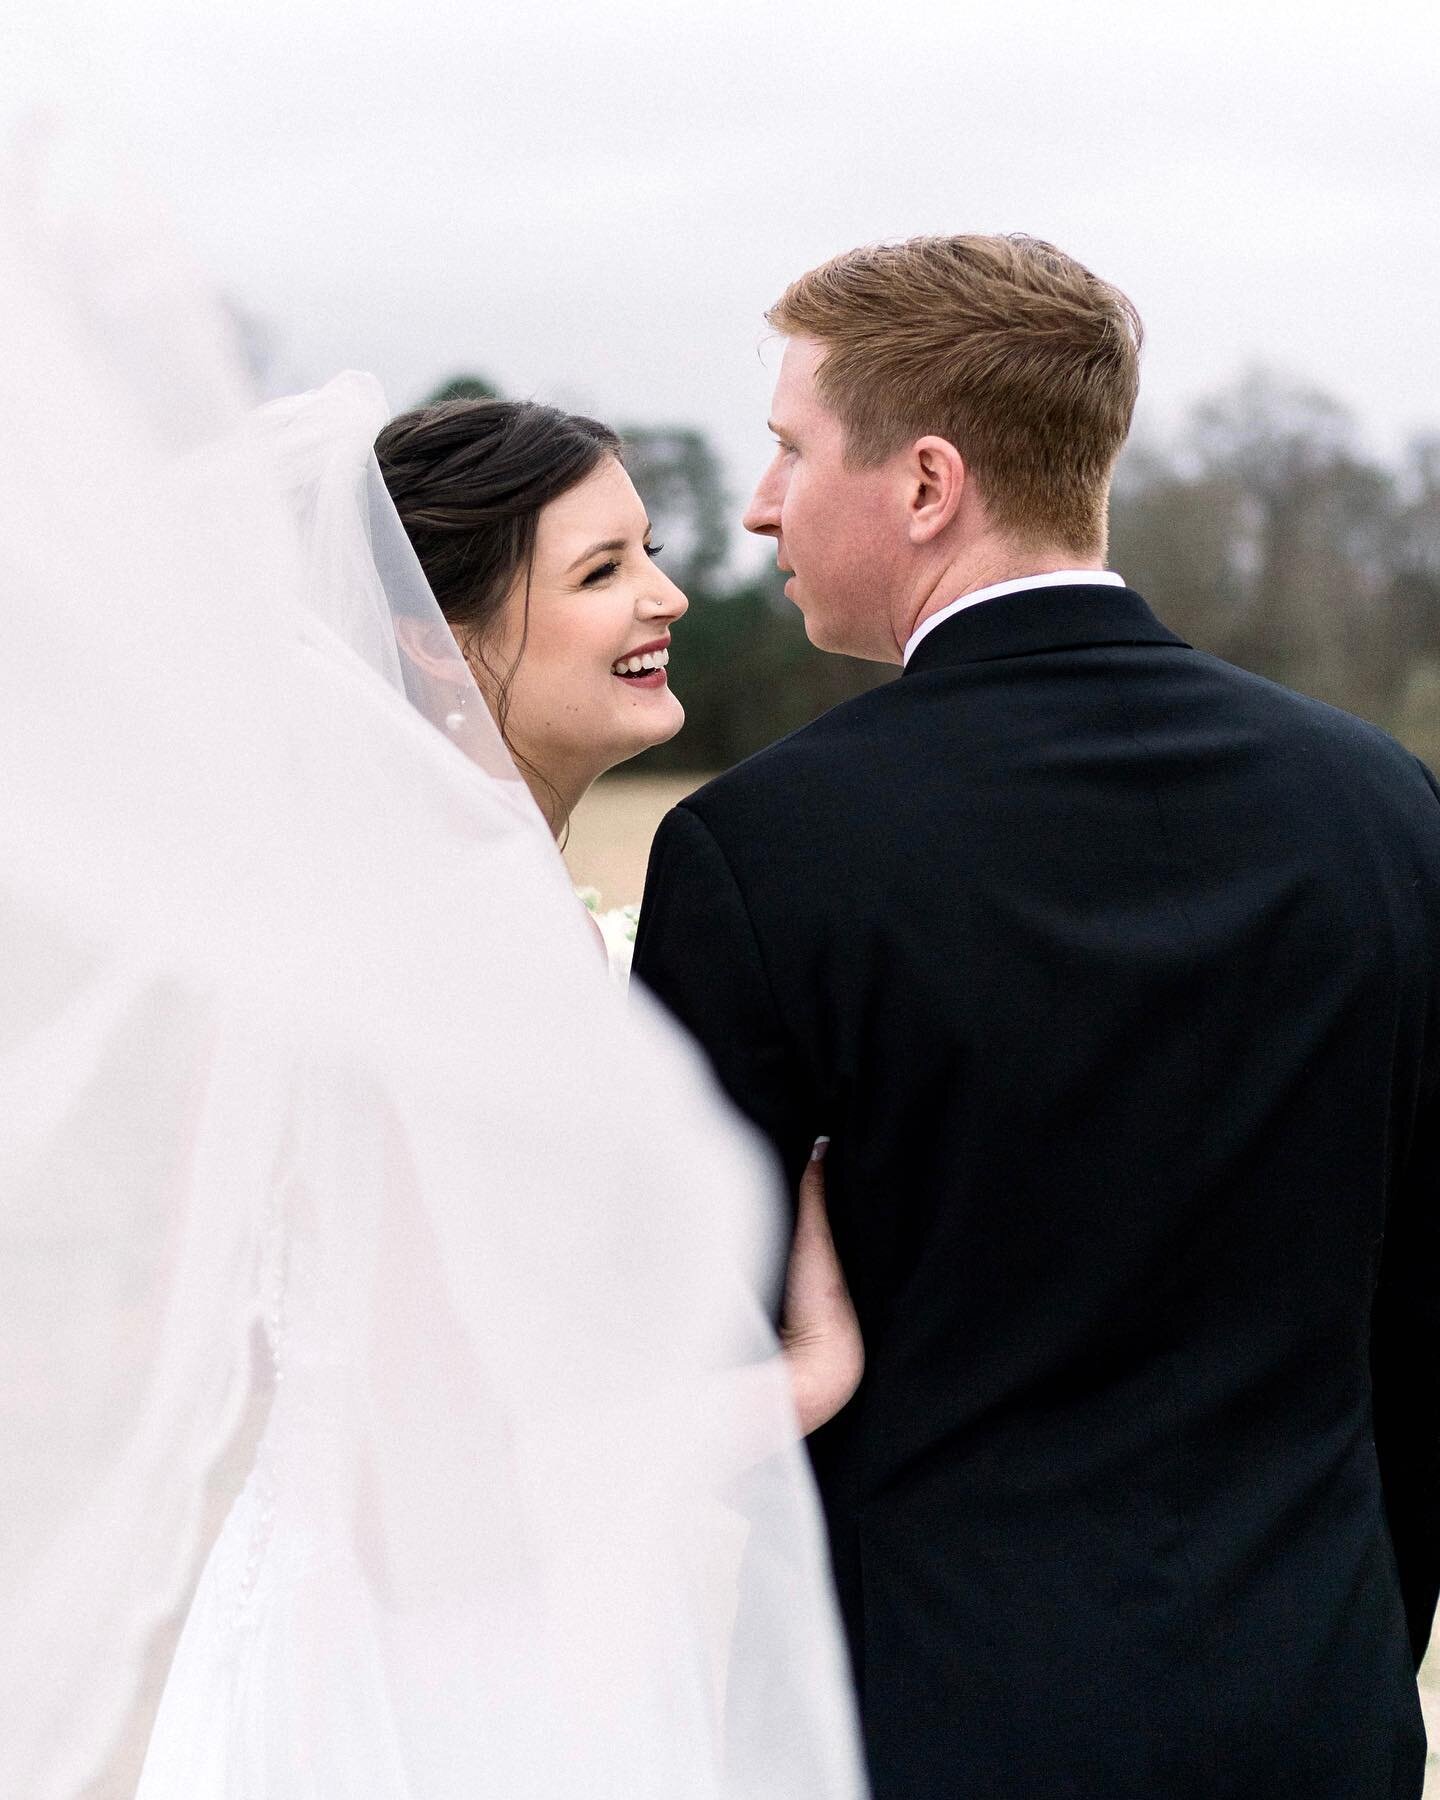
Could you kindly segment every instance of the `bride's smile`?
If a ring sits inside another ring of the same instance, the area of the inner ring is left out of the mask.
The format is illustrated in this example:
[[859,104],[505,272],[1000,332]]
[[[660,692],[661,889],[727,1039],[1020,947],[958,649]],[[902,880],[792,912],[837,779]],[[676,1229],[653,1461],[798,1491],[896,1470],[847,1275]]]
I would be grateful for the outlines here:
[[612,674],[630,684],[644,689],[655,690],[667,685],[666,671],[669,659],[668,650],[670,640],[668,635],[663,639],[637,647],[612,665]]

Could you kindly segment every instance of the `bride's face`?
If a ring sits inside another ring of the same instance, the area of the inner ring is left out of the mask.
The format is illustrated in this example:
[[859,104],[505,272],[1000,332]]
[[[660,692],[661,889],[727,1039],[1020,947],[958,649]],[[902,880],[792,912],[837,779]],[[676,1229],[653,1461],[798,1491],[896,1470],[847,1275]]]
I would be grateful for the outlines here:
[[[514,667],[506,729],[517,749],[572,803],[597,774],[673,736],[684,723],[683,709],[669,688],[666,670],[670,625],[687,610],[688,600],[655,564],[646,512],[625,469],[608,455],[586,479],[541,510],[529,583],[528,623],[523,573],[507,597],[487,660],[501,671]],[[636,673],[626,666],[643,656],[646,665]]]

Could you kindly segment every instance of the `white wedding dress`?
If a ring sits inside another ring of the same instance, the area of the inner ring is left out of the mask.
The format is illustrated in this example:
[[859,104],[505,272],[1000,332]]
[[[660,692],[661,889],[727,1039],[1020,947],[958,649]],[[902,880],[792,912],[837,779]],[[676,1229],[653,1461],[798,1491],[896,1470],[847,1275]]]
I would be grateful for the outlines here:
[[[7,787],[0,819],[0,1549],[0,1793],[40,1800],[126,1796],[147,1735],[142,1800],[852,1800],[861,1790],[855,1733],[818,1516],[765,1309],[783,1251],[772,1171],[673,1028],[610,983],[554,848],[456,658],[452,679],[423,684],[398,654],[393,618],[428,599],[368,457],[381,402],[363,377],[250,418],[215,309],[161,232],[93,194],[94,169],[78,189],[6,194],[0,233],[0,752]],[[152,1736],[145,1696],[165,1678],[166,1627],[202,1568]]]

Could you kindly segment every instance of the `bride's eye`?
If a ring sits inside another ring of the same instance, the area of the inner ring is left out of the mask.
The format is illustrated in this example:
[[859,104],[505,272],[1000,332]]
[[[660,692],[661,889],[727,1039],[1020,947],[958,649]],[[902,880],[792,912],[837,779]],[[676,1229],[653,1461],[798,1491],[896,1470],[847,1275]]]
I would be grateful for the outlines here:
[[[597,585],[613,577],[621,568],[619,560],[612,558],[593,569],[583,577],[580,585],[583,587]],[[646,555],[653,559],[663,551],[664,544],[647,543],[642,546]]]

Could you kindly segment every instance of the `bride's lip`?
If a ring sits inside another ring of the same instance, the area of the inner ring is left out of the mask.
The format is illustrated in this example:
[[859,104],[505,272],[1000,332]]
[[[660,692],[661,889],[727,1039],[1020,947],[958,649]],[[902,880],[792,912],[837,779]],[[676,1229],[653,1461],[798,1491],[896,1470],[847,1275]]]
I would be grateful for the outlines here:
[[632,657],[669,649],[672,641],[670,635],[667,635],[628,650],[614,661],[622,662]]
[[[623,673],[619,667],[612,665],[612,676],[623,680],[628,688],[655,691],[665,688],[668,684],[666,669],[662,666],[633,674]],[[662,654],[667,664],[670,644],[670,634],[628,651],[616,663],[621,665],[649,654]]]
[[[642,673],[616,677],[624,680],[627,687],[632,689],[657,690],[664,688],[669,684],[665,668],[661,667]],[[650,653],[666,652],[668,656],[671,640],[670,633],[627,651],[622,657],[616,659],[619,664]],[[612,674],[618,673],[612,664]]]

